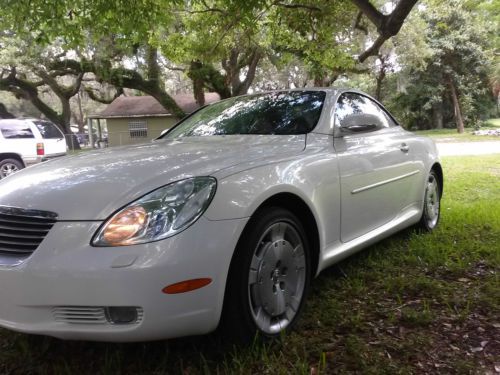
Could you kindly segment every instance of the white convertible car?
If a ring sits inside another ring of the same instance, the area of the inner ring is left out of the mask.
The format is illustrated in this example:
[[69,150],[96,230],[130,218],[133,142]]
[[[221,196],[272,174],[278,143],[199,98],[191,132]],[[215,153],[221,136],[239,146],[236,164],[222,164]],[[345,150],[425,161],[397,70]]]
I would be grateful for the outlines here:
[[311,279],[336,262],[377,241],[413,224],[430,231],[438,224],[444,176],[433,141],[406,132],[379,103],[360,91],[335,89],[306,89],[262,93],[227,99],[198,110],[153,143],[93,151],[27,168],[0,181],[0,326],[17,331],[73,339],[112,341],[142,341],[208,333],[221,324],[239,337],[277,336],[291,328],[302,310]]

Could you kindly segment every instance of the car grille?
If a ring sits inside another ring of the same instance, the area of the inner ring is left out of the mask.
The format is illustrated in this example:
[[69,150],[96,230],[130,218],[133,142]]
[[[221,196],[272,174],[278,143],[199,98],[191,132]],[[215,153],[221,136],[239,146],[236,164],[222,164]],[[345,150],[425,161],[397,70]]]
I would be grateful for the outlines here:
[[[57,306],[52,309],[53,318],[56,322],[70,324],[112,324],[109,319],[106,312],[106,307],[78,306]],[[137,316],[136,320],[129,324],[138,324],[142,322],[144,313],[141,307],[136,308]]]
[[26,257],[32,254],[38,247],[57,220],[57,214],[51,212],[34,210],[23,209],[11,207],[0,206],[0,255],[14,255],[20,257]]
[[73,324],[107,324],[107,321],[105,313],[105,309],[102,307],[94,307],[63,306],[59,307],[53,307],[53,314],[55,321]]

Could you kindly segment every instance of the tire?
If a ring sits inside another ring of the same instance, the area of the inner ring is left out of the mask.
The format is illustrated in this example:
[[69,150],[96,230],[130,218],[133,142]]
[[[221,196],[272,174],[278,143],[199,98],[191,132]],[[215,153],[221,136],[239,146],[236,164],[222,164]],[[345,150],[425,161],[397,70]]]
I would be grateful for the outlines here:
[[14,159],[2,159],[4,160],[0,160],[0,179],[4,178],[24,168],[24,167],[23,163],[18,160]]
[[268,207],[258,212],[249,222],[239,242],[231,263],[226,291],[222,321],[224,332],[239,341],[248,342],[258,336],[271,339],[279,337],[293,327],[302,310],[308,293],[310,280],[310,256],[309,245],[301,222],[290,211],[277,207]]
[[439,222],[440,216],[440,202],[442,194],[441,188],[438,177],[435,171],[431,170],[428,177],[425,188],[423,208],[422,215],[417,227],[422,231],[429,232],[435,229]]

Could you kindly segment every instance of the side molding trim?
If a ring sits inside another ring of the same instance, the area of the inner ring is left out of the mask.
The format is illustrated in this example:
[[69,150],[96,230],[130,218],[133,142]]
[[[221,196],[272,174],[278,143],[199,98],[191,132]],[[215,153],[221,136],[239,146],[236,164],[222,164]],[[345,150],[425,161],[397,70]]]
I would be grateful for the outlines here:
[[409,177],[416,174],[420,173],[419,169],[414,171],[400,176],[399,176],[386,180],[382,181],[369,185],[360,188],[354,189],[351,193],[351,194],[355,194],[374,188],[393,182]]

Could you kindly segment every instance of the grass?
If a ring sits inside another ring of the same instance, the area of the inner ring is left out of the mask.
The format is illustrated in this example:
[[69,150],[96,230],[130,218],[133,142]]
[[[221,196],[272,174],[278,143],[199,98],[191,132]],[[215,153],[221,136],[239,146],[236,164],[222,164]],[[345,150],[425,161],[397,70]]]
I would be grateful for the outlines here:
[[495,118],[487,120],[485,124],[485,128],[500,128],[500,118]]
[[[458,142],[481,141],[488,141],[495,140],[500,141],[500,137],[496,136],[479,136],[471,134],[475,130],[471,128],[466,128],[464,133],[461,134],[457,133],[456,129],[436,129],[420,131],[415,131],[415,134],[428,136],[439,142]],[[486,121],[484,125],[481,129],[496,129],[500,128],[500,117],[495,119],[491,119]]]
[[410,229],[402,232],[374,246],[323,272],[314,282],[308,303],[296,331],[279,343],[255,343],[248,347],[235,347],[217,335],[143,344],[111,344],[76,342],[65,342],[51,338],[31,336],[0,330],[0,374],[112,374],[171,373],[194,374],[259,373],[280,374],[361,373],[365,374],[408,373],[494,373],[500,357],[500,279],[500,191],[498,183],[500,175],[500,155],[466,157],[447,157],[443,162],[446,179],[441,224],[432,234],[419,234]]

